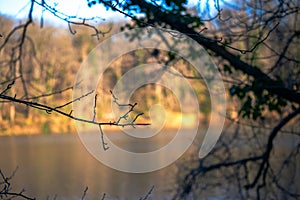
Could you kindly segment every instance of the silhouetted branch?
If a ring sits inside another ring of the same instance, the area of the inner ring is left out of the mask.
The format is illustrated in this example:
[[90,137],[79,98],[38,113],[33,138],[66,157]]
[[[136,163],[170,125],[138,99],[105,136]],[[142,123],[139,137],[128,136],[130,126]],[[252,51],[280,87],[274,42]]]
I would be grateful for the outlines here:
[[146,197],[141,197],[140,200],[147,200],[150,196],[154,189],[154,185],[153,185],[145,196]]
[[103,193],[101,200],[105,200],[106,194],[107,193]]
[[[277,188],[289,196],[296,199],[300,197],[300,193],[298,192],[293,192],[288,189],[287,189],[280,184],[278,179],[274,174],[274,172],[270,166],[270,171],[273,175],[275,184]],[[300,142],[295,149],[294,147],[294,149],[285,160],[284,160],[279,172],[279,174],[281,173],[284,167],[285,166],[289,164],[290,164],[293,159],[297,159],[296,156],[298,156],[300,152]],[[296,176],[293,176],[292,179],[293,181],[298,182],[298,180]],[[295,169],[294,174],[298,170],[297,167],[296,165],[295,167]],[[296,163],[294,164],[297,165]]]
[[271,33],[278,27],[279,23],[277,23],[266,35],[266,36],[254,44],[254,46],[250,49],[243,49],[237,48],[227,44],[220,41],[218,42],[221,44],[231,49],[238,51],[243,54],[250,53],[254,51],[258,46],[268,39]]
[[109,145],[105,142],[104,137],[104,133],[100,124],[99,123],[99,128],[101,136],[102,146],[104,151],[108,150],[110,148],[106,145]]
[[73,89],[73,86],[69,86],[71,87],[67,87],[63,89],[54,91],[50,93],[43,93],[43,94],[31,97],[28,97],[24,99],[29,100],[40,99],[40,98],[52,96],[57,94],[61,94],[65,92]]
[[72,26],[71,28],[71,25],[82,26],[92,29],[95,33],[91,35],[97,37],[97,39],[100,39],[99,35],[103,36],[111,31],[112,27],[111,27],[106,31],[102,31],[96,28],[95,26],[88,23],[90,21],[94,21],[98,19],[104,20],[103,19],[103,18],[98,17],[84,18],[76,16],[71,16],[59,11],[54,7],[51,6],[44,1],[41,2],[41,3],[35,0],[33,0],[33,2],[42,7],[47,11],[49,12],[59,19],[63,20],[63,21],[67,22],[69,29],[70,33],[74,35],[76,34],[76,30],[73,30]]
[[81,200],[84,200],[86,196],[87,190],[88,192],[88,187],[86,187],[81,198]]
[[93,121],[95,121],[96,115],[97,99],[97,93],[94,98],[94,110],[93,117]]
[[[130,126],[135,127],[135,125],[151,125],[148,123],[135,123],[139,116],[143,115],[143,113],[139,113],[135,116],[133,120],[127,123],[126,122],[122,123],[121,122],[122,118],[123,120],[127,120],[129,116],[128,116],[134,109],[137,104],[138,103],[130,104],[120,104],[118,101],[118,99],[111,90],[110,90],[113,100],[114,103],[120,107],[129,107],[129,109],[126,113],[121,116],[114,122],[110,122],[110,125],[126,127],[124,126]],[[99,128],[101,136],[101,140],[103,149],[105,151],[109,149],[108,143],[105,142],[104,137],[104,133],[102,129],[102,127],[103,123],[98,123]],[[96,93],[94,100],[93,115],[93,117],[92,121],[94,122],[96,117],[97,95]],[[103,124],[106,125],[108,124]]]
[[[280,98],[284,98],[290,102],[294,102],[300,105],[300,94],[294,90],[288,88],[274,80],[256,66],[253,66],[245,62],[241,59],[239,55],[236,55],[224,48],[225,44],[220,41],[216,41],[215,39],[211,39],[200,34],[192,28],[188,27],[188,25],[183,22],[176,20],[181,17],[180,15],[172,13],[165,13],[161,8],[154,5],[146,1],[132,0],[132,4],[142,8],[143,12],[150,13],[153,15],[153,19],[151,21],[168,24],[173,30],[167,32],[173,32],[178,35],[184,34],[189,36],[196,41],[201,45],[207,49],[210,50],[229,62],[234,69],[241,71],[247,75],[253,77],[261,82],[263,88],[272,94],[278,95]],[[253,51],[259,44],[265,41],[278,25],[275,25],[257,44],[252,48],[250,50],[240,49],[233,47],[231,49],[239,51],[240,53],[249,52]],[[159,28],[153,24],[142,21],[128,14],[130,18],[131,18],[137,22],[149,26]],[[111,5],[104,1],[98,1],[104,5],[111,6]],[[113,8],[112,9],[122,13],[125,13],[119,9]]]
[[266,173],[267,173],[269,166],[269,162],[270,154],[273,148],[273,141],[283,126],[284,126],[292,119],[300,113],[300,108],[299,108],[297,109],[288,115],[279,122],[277,126],[274,127],[270,134],[268,138],[268,143],[267,141],[266,149],[263,155],[261,155],[262,159],[262,162],[256,176],[251,184],[245,186],[247,189],[252,188],[256,185],[263,172],[263,182],[265,182]]
[[[62,108],[73,103],[77,101],[79,101],[83,98],[93,93],[95,91],[93,90],[77,98],[75,98],[75,99],[64,104],[59,106],[57,106],[53,109],[57,109]],[[51,110],[48,111],[51,112]]]
[[10,181],[12,179],[16,172],[18,168],[15,168],[17,169],[13,171],[12,175],[8,177],[4,175],[0,168],[0,178],[3,180],[0,180],[0,187],[4,187],[1,189],[0,190],[0,199],[13,199],[18,197],[23,199],[30,200],[35,200],[35,198],[32,198],[28,196],[23,194],[25,191],[24,189],[19,192],[15,192],[11,191],[12,189]]
[[21,77],[19,76],[16,77],[12,79],[6,80],[0,83],[0,85],[3,85],[10,82],[11,84],[14,80],[15,81],[19,78]]
[[29,101],[25,99],[17,99],[16,96],[12,97],[5,95],[5,91],[6,93],[12,86],[15,82],[14,80],[13,80],[0,95],[0,99],[2,99],[6,100],[10,102],[14,102],[18,103],[41,110],[43,110],[50,114],[53,112],[55,112],[62,115],[75,120],[87,123],[94,124],[98,125],[100,130],[101,137],[102,143],[103,148],[105,151],[109,149],[108,144],[105,142],[104,137],[104,133],[101,126],[103,125],[118,126],[123,126],[121,127],[130,126],[134,127],[137,125],[143,125],[141,126],[149,125],[149,123],[136,123],[136,119],[137,120],[139,116],[143,115],[143,113],[138,113],[132,121],[127,123],[121,123],[121,119],[127,120],[129,113],[133,111],[137,103],[133,104],[119,104],[115,95],[110,91],[112,95],[113,100],[119,107],[125,106],[129,107],[129,109],[124,115],[120,116],[118,120],[114,122],[99,122],[95,121],[96,116],[97,102],[97,94],[95,95],[94,100],[93,115],[93,119],[91,120],[76,117],[72,116],[72,114],[73,110],[72,110],[68,113],[61,110],[60,109],[65,107],[69,105],[86,97],[94,92],[93,90],[89,92],[62,105],[54,107],[51,107],[47,105],[36,102]]
[[60,106],[54,107],[53,107],[43,104],[36,102],[25,100],[19,99],[15,97],[8,96],[6,95],[0,94],[0,99],[6,100],[12,102],[18,103],[41,110],[43,110],[50,114],[53,112],[55,112],[59,114],[67,117],[74,120],[91,124],[100,125],[120,126],[124,127],[125,126],[139,125],[140,126],[151,125],[148,123],[133,123],[135,124],[130,123],[126,123],[106,122],[94,122],[96,121],[81,118],[72,116],[72,111],[68,112],[68,113],[61,110],[59,109],[76,101],[78,101],[82,98],[86,97],[86,96],[91,94],[93,91],[90,92],[69,102]]
[[[278,58],[276,62],[270,69],[268,73],[270,73],[277,67],[281,64],[281,62],[283,59],[284,58],[288,60],[289,60],[291,59],[286,56],[286,52],[287,53],[289,47],[293,41],[295,37],[299,37],[300,35],[300,31],[295,31],[288,39]],[[294,62],[299,63],[300,63],[300,61],[298,60],[293,59]]]
[[[57,94],[61,94],[67,91],[72,90],[74,86],[69,86],[71,87],[67,87],[63,89],[54,91],[49,93],[44,93],[40,95],[29,97],[22,97],[19,99],[26,100],[37,100],[41,98],[53,96]],[[3,90],[0,94],[4,94],[15,84],[15,80],[19,78],[20,77],[16,77],[14,80],[11,80],[2,82],[2,84],[4,84],[8,82],[12,82],[8,85],[7,85],[6,89]],[[11,101],[9,101],[0,101],[0,103],[7,103]],[[15,96],[14,98],[16,98]]]
[[[246,190],[247,189],[251,189],[257,186],[256,191],[258,196],[260,195],[259,190],[265,186],[267,173],[270,166],[269,160],[271,152],[273,148],[273,142],[275,138],[279,132],[286,124],[300,113],[300,107],[289,114],[278,123],[278,125],[273,128],[269,135],[267,144],[264,148],[264,152],[262,154],[255,156],[251,156],[234,161],[226,161],[222,160],[221,162],[207,166],[205,166],[202,160],[199,161],[199,165],[195,168],[189,171],[189,172],[184,178],[184,185],[180,192],[175,195],[174,199],[180,199],[190,192],[192,186],[197,176],[203,175],[209,172],[223,168],[226,168],[238,166],[244,166],[245,174],[249,174],[248,173],[247,163],[258,163],[259,167],[255,177],[253,181],[249,184],[244,186]],[[262,181],[258,186],[257,185],[261,177]]]
[[10,88],[14,85],[15,81],[14,79],[12,82],[8,84],[6,88],[0,93],[1,95],[6,93],[9,89],[12,89]]
[[[119,117],[117,121],[113,123],[119,124],[117,125],[122,126],[126,126],[131,125],[129,126],[135,127],[135,125],[139,125],[134,122],[138,119],[139,115],[140,116],[144,114],[145,113],[139,113],[135,116],[133,120],[127,123],[121,123],[121,120],[128,120],[129,114],[134,111],[135,106],[137,106],[137,103],[131,104],[130,103],[126,104],[121,104],[118,102],[118,98],[114,95],[112,91],[110,89],[111,96],[112,94],[113,102],[120,107],[129,107],[128,111],[126,111],[123,115]],[[147,123],[143,125],[151,125]]]

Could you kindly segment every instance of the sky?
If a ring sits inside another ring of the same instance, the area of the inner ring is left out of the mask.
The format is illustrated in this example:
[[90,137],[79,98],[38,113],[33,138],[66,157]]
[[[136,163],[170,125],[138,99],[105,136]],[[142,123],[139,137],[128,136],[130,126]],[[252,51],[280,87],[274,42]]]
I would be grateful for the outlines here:
[[[76,15],[80,17],[84,17],[87,18],[95,16],[99,16],[101,21],[102,18],[108,20],[113,20],[124,19],[123,15],[116,12],[108,11],[101,5],[98,4],[91,7],[91,8],[87,6],[87,0],[55,0],[57,1],[51,0],[45,0],[50,6],[54,7],[58,10],[63,12],[68,15]],[[30,6],[30,0],[0,0],[0,13],[3,14],[8,15],[14,18],[19,19],[23,19],[27,17]],[[61,25],[66,23],[58,19],[46,10],[43,14],[44,16],[45,22],[49,22],[53,25]],[[38,19],[40,18],[43,11],[42,7],[36,4],[35,4],[33,16]],[[55,6],[55,2],[59,2]]]
[[[111,11],[107,11],[102,5],[98,4],[91,7],[91,8],[87,6],[87,0],[45,0],[49,5],[54,6],[59,10],[69,15],[75,15],[87,18],[95,16],[99,16],[100,17],[99,21],[102,21],[102,18],[108,21],[123,19],[125,19],[123,15],[119,13]],[[30,5],[30,0],[0,0],[0,13],[5,14],[17,19],[23,19],[27,17]],[[48,12],[43,13],[45,23],[51,23],[51,25],[62,25],[66,23],[58,19]],[[43,10],[40,6],[35,4],[33,16],[38,19],[41,17],[42,10]],[[211,7],[214,5],[213,0],[208,0]],[[199,0],[192,0],[190,4],[194,4]],[[201,2],[205,3],[207,0],[202,0]],[[53,3],[58,2],[57,5]]]

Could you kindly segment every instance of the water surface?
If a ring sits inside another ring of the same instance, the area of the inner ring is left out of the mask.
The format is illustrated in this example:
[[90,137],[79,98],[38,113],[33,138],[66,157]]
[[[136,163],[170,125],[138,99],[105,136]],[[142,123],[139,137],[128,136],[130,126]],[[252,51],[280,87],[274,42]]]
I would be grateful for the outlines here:
[[[107,167],[90,155],[81,142],[78,135],[68,134],[62,135],[47,135],[25,136],[9,136],[0,138],[0,166],[2,171],[8,176],[18,166],[18,171],[11,181],[14,189],[18,191],[22,189],[26,190],[25,194],[41,199],[52,198],[57,196],[57,199],[79,199],[82,195],[84,190],[88,185],[87,199],[91,199],[100,198],[105,192],[107,197],[123,199],[137,199],[145,195],[154,186],[152,197],[154,199],[165,199],[170,196],[169,189],[175,188],[176,168],[176,164],[155,172],[140,174],[133,174],[120,172]],[[129,145],[133,148],[132,142],[130,143],[118,140],[118,133],[110,133],[120,146]],[[152,149],[153,143],[143,144],[144,149]],[[88,137],[94,137],[96,141],[99,136],[94,134]],[[137,145],[137,151],[141,150],[141,145]],[[164,137],[167,143],[171,137]],[[165,142],[157,142],[158,146]],[[169,133],[169,136],[173,134]]]

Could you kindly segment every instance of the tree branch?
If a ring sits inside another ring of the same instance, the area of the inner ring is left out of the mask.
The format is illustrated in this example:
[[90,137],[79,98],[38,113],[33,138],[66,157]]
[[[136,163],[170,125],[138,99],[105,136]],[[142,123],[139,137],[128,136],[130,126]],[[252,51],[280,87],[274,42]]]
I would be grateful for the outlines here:
[[255,78],[255,80],[259,81],[262,88],[266,90],[272,94],[274,94],[281,98],[294,102],[300,105],[300,93],[285,87],[284,85],[280,84],[275,80],[271,79],[268,75],[263,72],[257,67],[249,64],[241,60],[239,56],[235,55],[224,48],[224,45],[218,43],[219,42],[206,37],[200,34],[193,29],[188,27],[186,24],[177,19],[182,17],[172,13],[165,13],[155,6],[145,1],[136,0],[132,0],[132,3],[139,6],[144,12],[149,13],[153,13],[153,21],[162,22],[167,24],[171,26],[171,28],[189,36],[196,41],[201,45],[210,50],[229,62],[235,69],[241,71],[246,74]]
[[[251,184],[245,186],[246,189],[253,188],[257,183],[262,173],[266,173],[269,167],[269,160],[270,154],[273,148],[273,142],[275,138],[283,126],[284,126],[292,119],[300,113],[300,108],[299,108],[294,111],[281,120],[273,129],[269,135],[267,144],[266,149],[263,155],[262,156],[262,162],[256,176]],[[264,177],[263,181],[265,181],[265,174]]]

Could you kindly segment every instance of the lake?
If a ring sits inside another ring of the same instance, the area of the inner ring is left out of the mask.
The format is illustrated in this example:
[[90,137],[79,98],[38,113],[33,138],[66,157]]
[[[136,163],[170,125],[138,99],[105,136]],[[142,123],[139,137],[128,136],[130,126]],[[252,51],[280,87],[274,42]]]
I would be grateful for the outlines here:
[[[170,196],[170,189],[174,189],[176,185],[176,163],[170,166],[154,172],[138,174],[126,173],[114,170],[104,165],[93,157],[86,149],[76,134],[62,134],[60,135],[46,135],[24,136],[5,136],[0,138],[0,168],[8,177],[17,166],[18,168],[17,172],[11,181],[14,191],[26,190],[25,194],[40,199],[54,199],[55,195],[59,199],[80,199],[83,194],[84,189],[88,187],[86,199],[101,199],[104,192],[109,199],[138,199],[146,195],[153,185],[152,199],[168,199]],[[112,138],[118,139],[120,134],[116,132],[111,132]],[[164,140],[169,141],[172,134],[170,130]],[[131,145],[132,143],[119,141],[121,146]],[[90,134],[87,136],[96,139],[100,136],[96,134]],[[151,147],[151,143],[142,145],[148,149]],[[156,143],[161,145],[161,141]]]
[[[40,199],[74,199],[80,199],[82,196],[86,187],[89,187],[85,199],[100,199],[105,192],[107,199],[128,199],[132,200],[144,197],[154,185],[154,189],[149,199],[170,199],[177,185],[177,181],[184,170],[181,165],[187,159],[198,154],[199,146],[193,144],[184,155],[173,164],[162,169],[153,172],[137,174],[120,172],[105,166],[91,155],[82,143],[77,134],[48,135],[42,134],[33,136],[6,136],[0,137],[0,168],[8,177],[17,166],[18,168],[17,172],[11,182],[14,191],[26,190],[25,194]],[[152,151],[165,145],[175,136],[175,131],[168,130],[161,133],[159,137],[150,137],[147,142],[141,142],[140,139],[127,139],[123,137],[123,133],[118,131],[110,132],[105,132],[109,139],[122,148],[127,149],[131,151],[142,152]],[[282,135],[274,141],[276,147],[272,154],[273,166],[273,170],[277,167],[276,163],[281,164],[287,153],[299,145],[299,140],[289,135]],[[246,156],[251,148],[255,146],[257,140],[252,141],[248,140],[243,143],[236,143],[235,148],[236,156]],[[218,188],[213,188],[204,193],[205,196],[211,199],[223,199],[221,193]],[[283,177],[287,177],[282,180],[283,185],[289,186],[288,177],[300,177],[299,172],[287,169]],[[87,133],[85,136],[90,142],[99,144],[100,133]],[[226,192],[229,196],[237,193],[235,184],[231,190]],[[298,187],[299,183],[295,182],[290,188]],[[212,179],[201,179],[203,184]],[[184,165],[191,167],[193,163],[187,162]],[[172,151],[163,156],[172,156]],[[202,140],[197,137],[196,143]],[[226,182],[224,186],[230,183]],[[225,135],[230,136],[227,132]],[[225,183],[221,179],[220,182]],[[118,158],[119,155],[114,155]],[[179,171],[178,166],[181,166]]]

